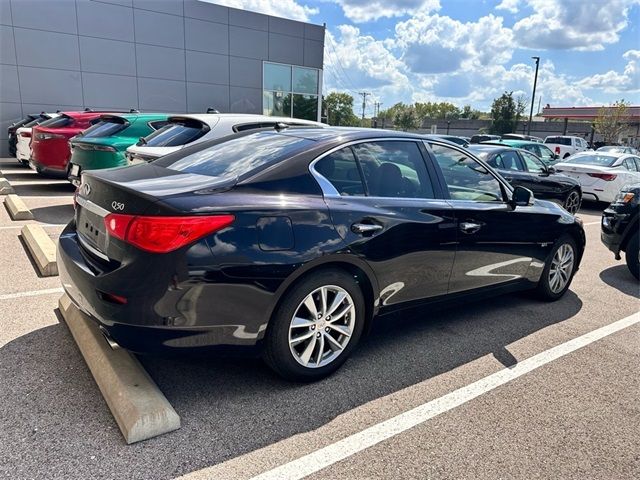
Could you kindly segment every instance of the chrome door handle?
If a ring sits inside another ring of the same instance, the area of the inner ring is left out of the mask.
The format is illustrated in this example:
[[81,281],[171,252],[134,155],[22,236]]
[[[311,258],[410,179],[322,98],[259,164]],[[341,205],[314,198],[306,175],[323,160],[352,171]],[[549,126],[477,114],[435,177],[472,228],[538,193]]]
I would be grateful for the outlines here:
[[460,225],[460,229],[463,233],[470,234],[477,232],[482,226],[483,225],[479,223],[469,222],[461,222]]
[[504,177],[506,181],[507,180],[509,182],[513,181],[513,177]]
[[360,234],[370,234],[374,233],[383,229],[382,225],[374,224],[370,224],[356,223],[351,226],[351,230],[355,233]]

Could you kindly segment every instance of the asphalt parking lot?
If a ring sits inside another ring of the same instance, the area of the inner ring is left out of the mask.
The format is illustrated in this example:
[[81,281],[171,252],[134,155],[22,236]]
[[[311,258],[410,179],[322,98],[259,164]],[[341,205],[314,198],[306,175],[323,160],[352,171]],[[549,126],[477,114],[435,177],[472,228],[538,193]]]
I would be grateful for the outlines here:
[[43,179],[11,159],[1,160],[0,170],[34,214],[35,220],[11,221],[5,208],[0,206],[0,246],[2,253],[0,284],[0,475],[4,478],[187,478],[244,479],[267,473],[263,478],[299,478],[306,458],[318,465],[308,478],[328,479],[339,478],[577,478],[621,479],[640,478],[640,323],[631,324],[565,354],[413,426],[340,458],[330,446],[348,438],[357,443],[359,433],[502,371],[516,371],[519,364],[595,330],[605,328],[640,311],[640,287],[622,261],[618,263],[599,241],[600,205],[586,204],[580,213],[587,232],[587,251],[569,293],[557,303],[542,303],[520,293],[447,309],[418,311],[381,319],[345,367],[329,379],[310,385],[290,384],[278,378],[260,361],[203,357],[178,358],[140,357],[141,361],[183,420],[181,430],[127,446],[56,306],[62,291],[57,277],[39,277],[19,236],[22,224],[39,223],[54,240],[73,214],[73,187],[65,181]]

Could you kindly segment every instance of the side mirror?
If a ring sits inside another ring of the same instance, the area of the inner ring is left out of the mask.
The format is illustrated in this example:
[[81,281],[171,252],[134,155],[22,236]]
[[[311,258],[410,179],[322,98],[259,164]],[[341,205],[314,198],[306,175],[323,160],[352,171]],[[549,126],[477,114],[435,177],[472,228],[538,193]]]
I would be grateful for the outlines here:
[[554,160],[558,160],[560,158],[559,155],[560,154],[554,153],[553,152],[552,157]]
[[547,173],[549,174],[553,174],[557,172],[555,167],[551,166],[547,166]]
[[510,203],[514,209],[518,206],[529,206],[533,205],[534,201],[534,196],[532,191],[528,189],[521,186],[515,186],[513,190],[512,198]]

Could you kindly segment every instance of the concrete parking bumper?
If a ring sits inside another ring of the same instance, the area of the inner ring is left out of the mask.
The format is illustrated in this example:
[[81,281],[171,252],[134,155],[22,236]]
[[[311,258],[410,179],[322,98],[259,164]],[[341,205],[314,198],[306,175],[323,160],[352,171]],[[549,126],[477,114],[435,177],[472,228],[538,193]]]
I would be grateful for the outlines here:
[[21,234],[24,241],[39,271],[42,276],[54,276],[58,275],[58,270],[56,260],[56,248],[54,243],[49,236],[40,225],[24,225],[21,230]]
[[180,428],[180,418],[166,398],[136,358],[122,348],[111,349],[99,330],[71,301],[66,294],[59,299],[59,309],[73,336],[88,366],[125,439],[128,444],[151,438]]
[[5,179],[4,178],[0,178],[0,195],[14,194],[15,192],[13,188],[9,182]]
[[34,219],[33,213],[30,210],[18,195],[14,194],[9,194],[4,198],[4,203],[10,215],[13,220],[29,220]]

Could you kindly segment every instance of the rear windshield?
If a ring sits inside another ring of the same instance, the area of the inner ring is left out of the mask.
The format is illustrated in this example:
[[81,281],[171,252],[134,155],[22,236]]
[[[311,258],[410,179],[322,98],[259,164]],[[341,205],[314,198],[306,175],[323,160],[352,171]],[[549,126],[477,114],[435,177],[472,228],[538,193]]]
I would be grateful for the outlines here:
[[571,146],[571,138],[561,137],[547,137],[544,142],[544,143],[557,144]]
[[185,173],[192,173],[225,179],[232,179],[240,177],[263,166],[281,161],[313,144],[312,140],[263,131],[246,136],[239,137],[210,147],[177,159],[173,155],[158,159],[154,164]]
[[143,142],[138,142],[139,145],[158,147],[167,147],[184,145],[194,141],[204,135],[210,128],[201,122],[195,120],[190,121],[171,122],[147,136]]
[[42,123],[48,119],[45,117],[39,117],[35,119],[22,126],[26,128],[31,128],[37,125]]
[[565,160],[564,159],[564,163],[576,164],[585,165],[592,165],[596,166],[609,167],[613,165],[619,158],[615,156],[595,154],[589,154],[591,155],[572,156]]
[[62,115],[43,121],[39,126],[50,128],[60,128],[68,126],[73,123],[73,119],[66,115],[62,114]]
[[98,122],[95,123],[82,134],[82,138],[99,138],[111,136],[125,129],[129,124],[126,120],[120,117],[111,117],[107,118],[100,118]]

